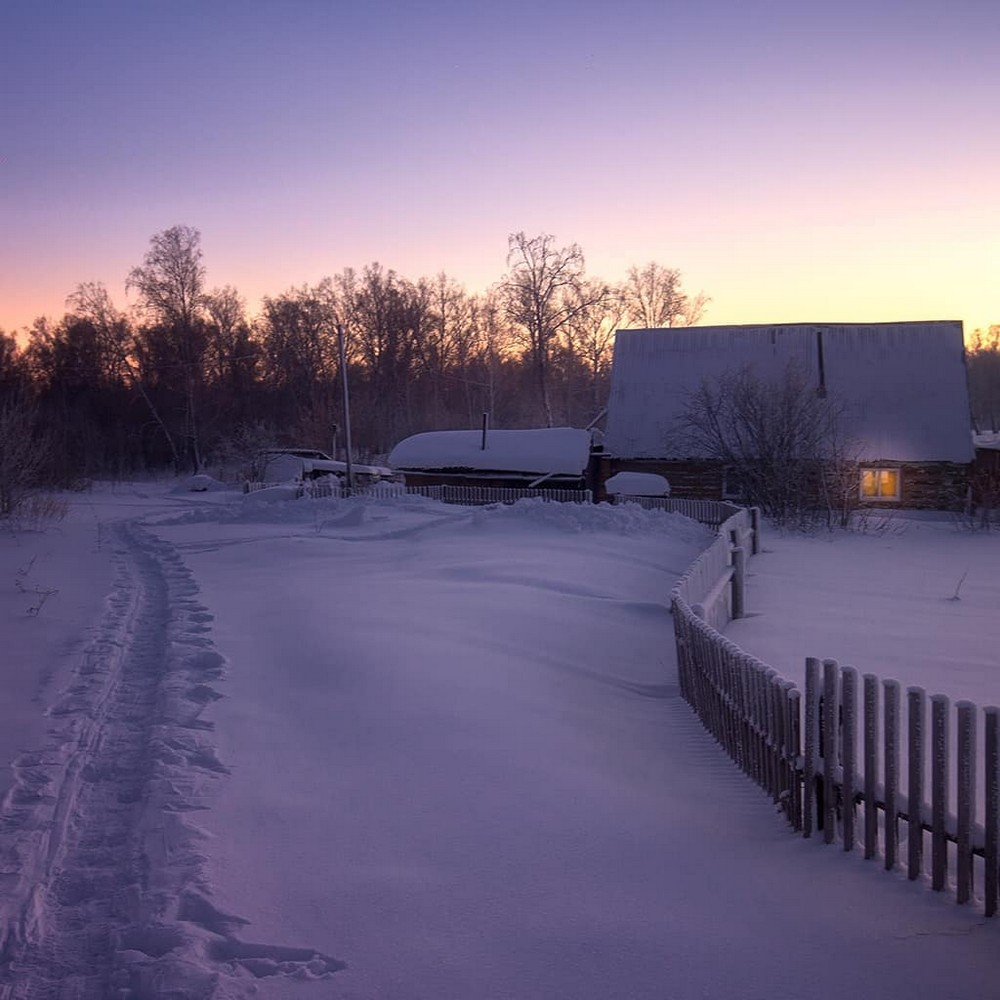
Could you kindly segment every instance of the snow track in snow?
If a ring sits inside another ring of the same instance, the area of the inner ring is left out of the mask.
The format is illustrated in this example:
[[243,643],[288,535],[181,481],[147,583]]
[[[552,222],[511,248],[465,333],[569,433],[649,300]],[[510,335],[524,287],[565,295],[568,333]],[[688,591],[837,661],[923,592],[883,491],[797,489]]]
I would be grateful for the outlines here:
[[221,696],[212,685],[223,676],[225,664],[207,636],[212,615],[196,599],[198,588],[173,547],[130,522],[115,526],[117,573],[102,621],[76,670],[71,687],[49,711],[53,723],[45,750],[23,753],[15,764],[16,782],[0,810],[0,1000],[144,1000],[168,996],[178,1000],[241,997],[263,976],[327,977],[343,964],[311,950],[247,943],[235,934],[246,921],[219,912],[211,903],[199,846],[208,835],[191,822],[192,813],[208,808],[212,786],[228,772],[215,753],[211,723],[201,718],[205,706]]

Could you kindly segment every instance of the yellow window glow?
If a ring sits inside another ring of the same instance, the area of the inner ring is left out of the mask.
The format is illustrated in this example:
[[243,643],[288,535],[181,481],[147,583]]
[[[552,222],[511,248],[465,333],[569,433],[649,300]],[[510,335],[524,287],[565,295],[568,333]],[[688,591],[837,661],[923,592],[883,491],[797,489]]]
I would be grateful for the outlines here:
[[882,497],[897,497],[899,494],[899,477],[898,470],[887,469],[879,470],[879,491],[878,495]]
[[861,494],[865,497],[874,497],[878,496],[878,480],[876,470],[864,469],[861,474]]

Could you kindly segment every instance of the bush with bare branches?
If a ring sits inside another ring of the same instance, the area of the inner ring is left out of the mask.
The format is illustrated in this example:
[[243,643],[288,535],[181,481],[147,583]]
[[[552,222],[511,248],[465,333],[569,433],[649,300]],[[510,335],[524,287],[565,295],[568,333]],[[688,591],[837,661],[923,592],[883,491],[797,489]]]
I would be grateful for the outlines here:
[[824,523],[846,525],[858,503],[858,464],[855,444],[845,435],[843,404],[818,390],[793,362],[778,379],[768,381],[758,378],[749,366],[706,381],[688,395],[679,423],[691,455],[718,461],[741,487],[747,501],[758,507],[777,524],[806,527]]
[[17,393],[0,403],[0,518],[13,518],[26,509],[30,502],[44,489],[48,472],[50,444],[48,437],[40,427],[35,407],[23,394]]

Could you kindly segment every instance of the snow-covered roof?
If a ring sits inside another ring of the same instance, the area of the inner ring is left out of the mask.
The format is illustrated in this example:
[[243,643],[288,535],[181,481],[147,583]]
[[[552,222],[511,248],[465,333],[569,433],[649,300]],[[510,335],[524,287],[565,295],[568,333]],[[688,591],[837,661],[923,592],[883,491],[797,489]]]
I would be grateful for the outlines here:
[[618,458],[696,458],[684,446],[677,419],[688,395],[704,381],[747,367],[761,380],[779,380],[791,362],[819,377],[821,350],[825,385],[830,395],[845,404],[846,431],[859,441],[862,460],[969,462],[973,458],[962,327],[958,321],[863,324],[817,324],[725,326],[618,331],[614,351],[605,451]]
[[974,446],[978,449],[1000,450],[1000,432],[982,432],[973,435]]
[[657,474],[625,471],[617,473],[609,478],[605,483],[604,487],[606,492],[613,495],[661,497],[669,496],[671,486],[666,478]]
[[589,459],[591,436],[589,431],[571,428],[548,428],[519,430],[487,430],[486,447],[482,449],[482,432],[478,430],[460,430],[427,432],[414,435],[397,444],[388,457],[389,464],[397,470],[468,470],[580,476],[585,472]]

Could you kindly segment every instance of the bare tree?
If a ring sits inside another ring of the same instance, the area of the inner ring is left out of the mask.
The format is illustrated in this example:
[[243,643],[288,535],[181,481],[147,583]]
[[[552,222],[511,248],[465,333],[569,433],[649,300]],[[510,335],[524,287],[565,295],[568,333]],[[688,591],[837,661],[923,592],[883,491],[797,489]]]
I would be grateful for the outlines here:
[[625,315],[629,323],[642,328],[683,327],[696,325],[702,318],[709,300],[704,294],[688,295],[683,289],[680,271],[651,262],[641,267],[631,266],[621,289]]
[[584,365],[588,378],[587,392],[589,419],[596,417],[606,402],[608,384],[615,333],[621,321],[624,305],[621,295],[602,283],[588,280],[577,293],[582,303],[567,326],[567,339],[572,353]]
[[982,432],[1000,430],[1000,325],[993,325],[985,332],[978,330],[973,334],[967,355],[967,366],[971,408],[975,427]]
[[156,327],[145,329],[147,341],[146,359],[155,361],[165,368],[158,373],[163,383],[176,379],[183,396],[183,432],[188,460],[195,472],[201,465],[197,396],[202,377],[206,340],[204,325],[201,321],[205,276],[199,231],[192,227],[179,225],[153,235],[142,265],[131,269],[125,287],[139,292],[139,309],[154,320]]
[[132,328],[124,314],[115,307],[104,285],[99,282],[81,283],[66,301],[78,318],[90,324],[97,332],[102,351],[105,371],[110,381],[126,380],[138,392],[150,413],[154,424],[162,433],[176,469],[181,465],[180,453],[172,432],[150,392],[136,359],[139,353]]
[[760,380],[748,366],[704,382],[687,397],[679,422],[689,455],[715,460],[741,487],[746,499],[778,524],[807,526],[821,519],[845,523],[858,500],[858,475],[853,446],[844,431],[844,410],[835,398],[819,395],[795,364],[790,364],[782,376],[774,381]]
[[[584,290],[585,263],[581,248],[575,243],[563,248],[555,247],[553,235],[543,234],[530,238],[522,231],[509,235],[507,263],[509,270],[501,285],[507,318],[523,330],[527,343],[529,362],[532,368],[544,419],[549,427],[554,423],[550,392],[550,367],[553,348],[558,337],[579,313],[593,303]],[[607,294],[602,286],[594,285],[592,295],[601,296]]]

